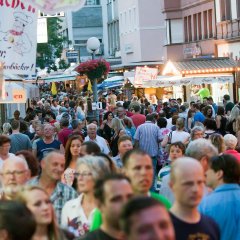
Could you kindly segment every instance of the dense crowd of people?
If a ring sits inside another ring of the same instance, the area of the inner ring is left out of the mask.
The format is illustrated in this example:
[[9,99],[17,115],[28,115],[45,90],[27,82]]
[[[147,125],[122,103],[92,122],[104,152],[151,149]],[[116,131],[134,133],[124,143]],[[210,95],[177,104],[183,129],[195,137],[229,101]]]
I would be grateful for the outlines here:
[[119,92],[113,90],[98,96],[103,108],[97,111],[93,110],[91,97],[83,94],[61,93],[55,96],[47,95],[38,101],[32,99],[31,104],[24,114],[16,110],[12,119],[3,124],[0,139],[0,184],[1,188],[0,205],[0,239],[13,240],[17,239],[50,240],[72,239],[95,240],[201,240],[240,240],[240,234],[240,154],[240,104],[231,102],[229,95],[223,95],[223,104],[217,105],[211,96],[202,96],[201,100],[196,102],[184,102],[180,99],[169,99],[166,103],[152,95],[149,100],[143,96],[139,98],[133,94],[130,99]]

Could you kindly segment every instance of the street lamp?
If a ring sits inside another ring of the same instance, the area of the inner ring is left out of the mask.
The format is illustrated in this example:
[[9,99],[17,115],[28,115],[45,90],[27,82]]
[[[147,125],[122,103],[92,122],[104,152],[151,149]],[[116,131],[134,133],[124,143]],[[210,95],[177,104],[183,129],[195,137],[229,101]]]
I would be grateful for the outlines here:
[[[99,52],[100,44],[100,43],[99,39],[95,37],[92,37],[87,40],[87,50],[91,55],[93,60],[95,59],[95,55]],[[93,80],[93,100],[95,104],[96,108],[95,112],[96,114],[97,121],[99,121],[98,113],[97,108],[98,97],[97,90],[97,80],[95,77]]]

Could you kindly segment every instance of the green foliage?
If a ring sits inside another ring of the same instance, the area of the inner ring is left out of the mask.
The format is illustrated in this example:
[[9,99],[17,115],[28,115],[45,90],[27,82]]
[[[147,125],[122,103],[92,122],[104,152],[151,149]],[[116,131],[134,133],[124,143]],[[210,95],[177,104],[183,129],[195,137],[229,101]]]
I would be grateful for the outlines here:
[[63,59],[62,58],[59,62],[59,69],[65,69],[69,67],[71,65],[69,64]]
[[62,20],[59,18],[52,17],[54,18],[47,18],[48,38],[48,43],[41,43],[37,44],[37,64],[42,70],[46,67],[51,67],[50,65],[54,64],[54,59],[59,57],[60,59],[63,48],[63,43],[64,43],[68,42],[67,38],[60,35],[59,33],[61,29],[61,24]]

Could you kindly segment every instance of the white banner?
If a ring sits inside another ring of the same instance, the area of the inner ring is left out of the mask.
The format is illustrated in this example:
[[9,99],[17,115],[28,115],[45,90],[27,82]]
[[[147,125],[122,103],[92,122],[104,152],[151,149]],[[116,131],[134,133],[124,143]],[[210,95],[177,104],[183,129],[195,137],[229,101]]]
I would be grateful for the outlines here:
[[40,10],[42,12],[49,14],[54,14],[61,11],[77,11],[82,8],[85,4],[86,0],[45,0],[25,0],[25,1],[30,3]]
[[22,86],[21,86],[14,82],[5,82],[5,96],[2,98],[0,98],[0,103],[26,103],[27,97],[27,90]]
[[151,80],[147,79],[143,80],[142,84],[137,87],[148,88],[168,87],[184,85],[198,85],[205,84],[222,83],[220,84],[229,83],[233,83],[233,76],[231,75],[224,75],[222,76],[208,76],[202,77],[204,76],[198,77],[187,77],[173,76],[171,77],[167,76],[163,76],[160,78]]
[[19,74],[26,75],[35,74],[36,55],[37,33],[37,11],[29,5],[24,3],[19,0],[10,0],[8,1],[2,1],[2,4],[0,4],[0,60],[3,64],[4,73],[15,74]]
[[47,19],[45,18],[38,18],[37,23],[37,43],[47,43],[48,41],[47,25]]
[[158,70],[157,68],[141,67],[136,67],[134,82],[135,85],[140,85],[142,84],[144,79],[149,79],[147,80],[156,79],[158,74]]
[[3,74],[3,65],[0,61],[0,99],[5,97],[5,85],[4,84],[5,82]]

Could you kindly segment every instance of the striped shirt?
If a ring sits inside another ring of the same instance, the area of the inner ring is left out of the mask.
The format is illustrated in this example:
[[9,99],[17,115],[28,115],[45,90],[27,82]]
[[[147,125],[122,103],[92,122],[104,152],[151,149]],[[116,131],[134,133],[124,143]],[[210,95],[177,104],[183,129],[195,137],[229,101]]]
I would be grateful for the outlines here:
[[146,122],[138,127],[134,136],[134,139],[138,141],[139,141],[139,148],[145,151],[152,157],[156,157],[158,155],[159,143],[158,145],[159,142],[162,138],[161,132],[159,127],[150,121],[146,121]]
[[[50,197],[50,199],[53,205],[57,219],[59,224],[61,223],[61,217],[62,209],[66,202],[72,199],[74,199],[78,197],[78,196],[75,190],[71,187],[67,185],[62,183],[59,181],[56,186]],[[31,179],[27,184],[32,186],[37,185],[38,187],[40,178],[38,177],[34,177],[36,178]]]

